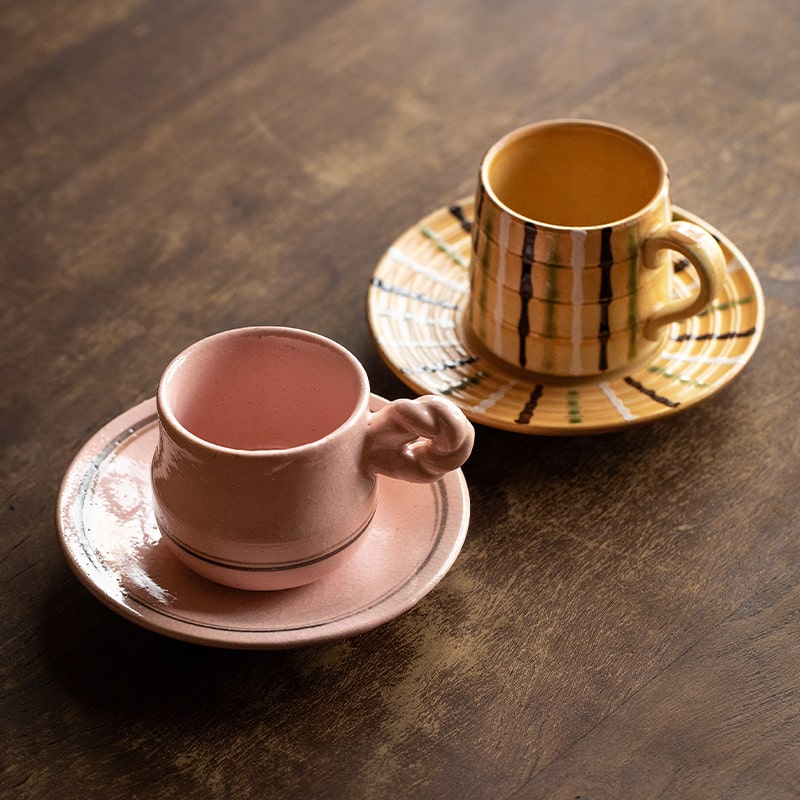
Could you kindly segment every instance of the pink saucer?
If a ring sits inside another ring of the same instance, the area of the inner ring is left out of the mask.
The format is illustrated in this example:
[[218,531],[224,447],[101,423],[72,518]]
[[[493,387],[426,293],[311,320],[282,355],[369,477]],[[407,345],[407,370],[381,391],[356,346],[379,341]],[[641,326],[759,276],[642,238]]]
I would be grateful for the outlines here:
[[[455,470],[433,484],[412,484],[379,476],[378,510],[363,543],[350,560],[327,577],[304,587],[273,592],[253,592],[226,588],[198,576],[178,562],[163,543],[152,513],[150,464],[159,432],[154,397],[132,408],[106,425],[85,444],[65,474],[58,499],[57,522],[61,544],[74,573],[98,599],[126,618],[146,628],[182,640],[221,647],[263,649],[287,648],[348,637],[377,627],[408,610],[434,588],[452,566],[464,542],[469,519],[469,495],[462,471]],[[372,394],[373,409],[387,402]]]

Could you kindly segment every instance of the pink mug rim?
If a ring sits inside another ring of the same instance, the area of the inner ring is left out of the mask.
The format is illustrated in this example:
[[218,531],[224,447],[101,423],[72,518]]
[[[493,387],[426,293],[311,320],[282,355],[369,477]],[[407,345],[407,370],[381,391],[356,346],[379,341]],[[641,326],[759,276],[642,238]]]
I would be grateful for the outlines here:
[[[321,334],[302,329],[285,326],[245,326],[217,332],[193,342],[171,360],[161,375],[156,396],[158,418],[163,429],[178,446],[186,447],[197,453],[234,457],[244,459],[282,459],[288,454],[300,455],[313,452],[350,431],[361,417],[369,403],[370,391],[366,370],[353,353],[337,342]],[[234,448],[208,441],[189,430],[179,421],[167,398],[168,385],[170,378],[197,349],[215,341],[263,334],[314,342],[338,353],[352,366],[359,382],[359,400],[348,417],[333,430],[318,439],[291,447],[264,449]]]

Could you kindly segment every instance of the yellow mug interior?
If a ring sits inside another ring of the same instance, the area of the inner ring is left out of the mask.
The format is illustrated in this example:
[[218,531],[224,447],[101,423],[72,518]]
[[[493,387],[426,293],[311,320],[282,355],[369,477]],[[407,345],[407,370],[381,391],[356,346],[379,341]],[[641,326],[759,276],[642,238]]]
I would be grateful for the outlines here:
[[529,127],[500,140],[488,153],[483,165],[483,182],[498,202],[513,213],[528,220],[558,227],[585,228],[610,225],[636,215],[656,198],[666,178],[663,161],[647,143],[617,128],[589,122],[570,121]]

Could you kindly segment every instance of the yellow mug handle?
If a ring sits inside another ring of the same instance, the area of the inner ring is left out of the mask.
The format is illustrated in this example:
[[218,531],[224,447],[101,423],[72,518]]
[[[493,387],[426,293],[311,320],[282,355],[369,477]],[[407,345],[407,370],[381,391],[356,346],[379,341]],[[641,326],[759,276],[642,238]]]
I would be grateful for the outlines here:
[[656,255],[660,249],[670,249],[679,252],[695,267],[700,283],[699,292],[694,296],[678,298],[659,305],[647,319],[644,329],[644,336],[653,342],[659,338],[659,331],[664,325],[694,316],[707,308],[720,291],[725,280],[727,269],[725,257],[718,243],[710,233],[696,225],[685,221],[675,221],[660,225],[650,232],[644,242],[642,254],[645,268],[652,269],[659,267]]

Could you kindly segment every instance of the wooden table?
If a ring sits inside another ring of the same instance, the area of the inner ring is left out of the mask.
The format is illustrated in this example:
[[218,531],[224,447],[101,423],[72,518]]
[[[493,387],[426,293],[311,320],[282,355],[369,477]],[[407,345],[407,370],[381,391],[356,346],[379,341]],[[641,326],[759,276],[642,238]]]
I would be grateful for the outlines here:
[[[800,18],[793,0],[702,2],[369,2],[186,3],[8,0],[0,4],[0,272],[2,276],[1,517],[0,796],[17,798],[582,798],[795,798],[800,796],[800,493],[797,398],[800,393],[800,159]],[[376,392],[390,398],[414,395],[377,356],[363,304],[374,267],[393,240],[427,213],[472,192],[482,152],[501,134],[529,121],[568,116],[599,118],[633,129],[657,145],[671,166],[674,200],[723,231],[750,260],[764,289],[767,323],[762,343],[740,376],[709,400],[651,425],[590,437],[531,437],[479,426],[474,454],[465,467],[473,515],[462,554],[440,585],[415,607],[386,625],[348,640],[278,652],[223,650],[180,642],[142,629],[97,603],[72,574],[59,547],[53,516],[59,483],[76,451],[104,423],[152,394],[166,362],[190,342],[223,328],[278,323],[315,330],[344,343],[364,362]]]

